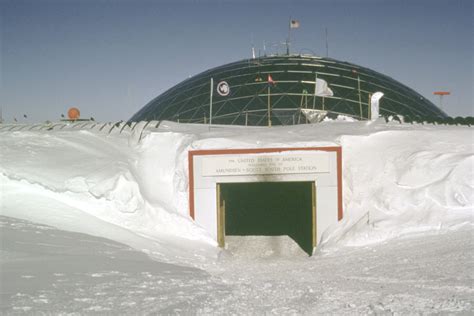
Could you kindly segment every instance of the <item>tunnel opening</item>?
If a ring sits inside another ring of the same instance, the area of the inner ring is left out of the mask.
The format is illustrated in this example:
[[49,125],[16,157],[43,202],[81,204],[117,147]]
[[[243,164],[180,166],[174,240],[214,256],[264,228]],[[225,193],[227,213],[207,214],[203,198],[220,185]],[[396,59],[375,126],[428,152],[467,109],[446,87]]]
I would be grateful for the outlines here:
[[316,244],[316,191],[314,182],[253,182],[251,183],[220,183],[217,188],[218,196],[218,241],[220,246],[225,247],[225,236],[288,236],[296,242],[310,257]]

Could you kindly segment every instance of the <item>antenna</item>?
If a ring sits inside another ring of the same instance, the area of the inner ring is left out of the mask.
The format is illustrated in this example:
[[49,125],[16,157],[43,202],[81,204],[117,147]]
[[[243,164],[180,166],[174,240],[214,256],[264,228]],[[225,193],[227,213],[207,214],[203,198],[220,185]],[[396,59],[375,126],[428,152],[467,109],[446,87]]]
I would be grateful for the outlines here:
[[263,42],[263,51],[265,57],[266,55],[266,44],[264,40]]
[[328,43],[328,29],[326,26],[325,30],[326,46],[326,57],[328,57],[329,48]]

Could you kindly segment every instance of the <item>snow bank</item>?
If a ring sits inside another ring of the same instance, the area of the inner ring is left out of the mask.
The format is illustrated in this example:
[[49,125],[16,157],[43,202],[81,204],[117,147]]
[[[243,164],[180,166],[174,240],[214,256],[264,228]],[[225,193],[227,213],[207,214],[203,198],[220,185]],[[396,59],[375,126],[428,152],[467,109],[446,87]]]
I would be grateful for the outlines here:
[[[467,127],[409,125],[357,122],[327,121],[320,124],[270,128],[212,127],[163,122],[158,129],[150,128],[143,130],[144,125],[120,133],[118,129],[109,134],[106,129],[0,132],[0,154],[1,214],[46,224],[65,229],[113,239],[146,251],[161,258],[184,258],[188,261],[199,260],[208,255],[215,244],[205,231],[195,225],[188,215],[188,188],[187,151],[192,149],[276,147],[304,147],[341,145],[343,150],[344,204],[344,220],[324,234],[323,245],[359,245],[382,240],[410,232],[435,231],[473,224],[472,214],[474,202],[472,129]],[[194,250],[189,254],[189,243]]]
[[404,131],[384,131],[365,136],[343,136],[340,141],[344,151],[343,167],[344,183],[345,219],[333,232],[327,231],[325,238],[325,242],[335,241],[349,245],[360,245],[381,241],[408,233],[437,232],[473,224],[474,187],[472,129],[459,128],[447,129],[432,128],[423,130],[416,129]]
[[178,150],[173,146],[174,140],[169,139],[169,144],[159,143],[147,148],[146,144],[138,146],[129,146],[128,142],[130,135],[106,135],[83,130],[77,131],[24,132],[3,133],[0,139],[0,152],[1,214],[54,226],[63,229],[104,237],[124,243],[145,251],[165,261],[174,258],[195,260],[194,254],[187,258],[187,251],[178,251],[185,238],[187,244],[193,245],[192,240],[197,242],[195,254],[199,254],[203,247],[202,243],[210,244],[214,243],[204,231],[195,225],[190,218],[176,212],[169,197],[173,195],[172,188],[174,168],[172,163]]

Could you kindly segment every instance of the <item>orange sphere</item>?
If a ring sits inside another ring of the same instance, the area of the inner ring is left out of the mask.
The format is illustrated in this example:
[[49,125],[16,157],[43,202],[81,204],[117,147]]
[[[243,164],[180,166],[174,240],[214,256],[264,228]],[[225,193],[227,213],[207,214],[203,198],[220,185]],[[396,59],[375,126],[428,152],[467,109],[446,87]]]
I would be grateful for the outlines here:
[[74,107],[73,107],[68,110],[68,118],[72,120],[76,120],[79,119],[80,115],[80,113],[79,109],[78,109]]

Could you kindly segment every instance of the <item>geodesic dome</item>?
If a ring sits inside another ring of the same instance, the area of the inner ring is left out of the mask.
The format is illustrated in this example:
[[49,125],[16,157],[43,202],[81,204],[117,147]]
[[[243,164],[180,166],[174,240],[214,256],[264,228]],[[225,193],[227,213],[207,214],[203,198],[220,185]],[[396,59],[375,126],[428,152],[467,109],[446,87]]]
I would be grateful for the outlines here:
[[[212,124],[249,125],[253,126],[268,125],[270,120],[272,125],[289,125],[307,123],[310,119],[308,114],[315,111],[331,115],[344,115],[363,120],[370,117],[370,97],[378,91],[384,94],[380,101],[380,115],[400,115],[425,119],[444,118],[448,116],[428,100],[410,88],[389,77],[367,68],[329,58],[301,55],[283,55],[241,60],[211,69],[187,79],[171,88],[151,101],[133,116],[129,121],[154,120],[168,120],[186,123],[209,123],[210,114],[211,78],[213,79]],[[333,95],[315,95],[321,82],[326,83]],[[230,89],[227,95],[218,90],[218,85],[225,80]]]

